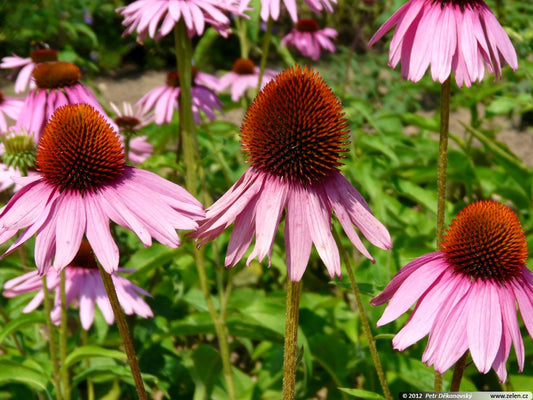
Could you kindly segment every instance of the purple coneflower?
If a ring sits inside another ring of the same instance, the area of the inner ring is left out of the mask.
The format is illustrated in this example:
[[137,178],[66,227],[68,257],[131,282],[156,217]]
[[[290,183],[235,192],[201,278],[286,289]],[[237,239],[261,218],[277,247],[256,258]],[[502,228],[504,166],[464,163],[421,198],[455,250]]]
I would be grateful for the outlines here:
[[335,212],[345,232],[354,245],[367,257],[372,259],[353,227],[354,223],[368,240],[380,248],[387,249],[392,246],[388,231],[372,214],[365,200],[337,169],[348,142],[348,124],[339,101],[324,81],[314,71],[296,66],[284,71],[263,88],[249,108],[241,128],[241,141],[242,149],[251,165],[234,186],[207,210],[206,216],[193,236],[200,239],[200,244],[215,238],[231,223],[235,224],[224,264],[231,268],[241,259],[255,235],[255,246],[248,258],[248,263],[256,256],[260,261],[267,255],[269,260],[276,231],[285,211],[285,245],[289,278],[293,281],[299,281],[305,271],[313,243],[332,277],[341,275],[339,252],[331,231],[331,212]]
[[0,91],[0,134],[5,134],[8,130],[8,121],[6,120],[6,116],[13,120],[17,120],[21,112],[24,101],[23,99],[19,98],[4,96],[2,91]]
[[89,89],[79,82],[81,78],[81,70],[76,66],[68,62],[56,61],[52,62],[45,62],[37,65],[33,71],[33,75],[37,88],[30,91],[23,104],[24,112],[20,114],[15,126],[17,130],[24,128],[38,141],[45,126],[51,116],[57,108],[69,104],[87,103],[99,111],[106,118],[107,122],[113,125],[114,123],[106,114],[95,97]]
[[[167,74],[166,83],[151,90],[140,99],[136,104],[141,107],[143,112],[147,112],[153,109],[155,114],[155,121],[158,125],[165,123],[167,124],[171,122],[174,111],[178,109],[179,105],[178,99],[181,90],[180,85],[180,79],[177,71],[172,71]],[[195,122],[197,124],[201,123],[200,114],[201,110],[212,121],[215,117],[214,109],[222,113],[222,103],[214,91],[196,82],[197,70],[194,66],[192,72],[192,84],[191,88],[192,106]]]
[[194,34],[203,35],[206,23],[210,24],[225,38],[229,32],[230,18],[225,14],[240,14],[239,6],[235,1],[229,0],[138,0],[126,6],[115,10],[125,18],[122,23],[126,28],[124,35],[138,31],[138,41],[143,42],[147,36],[157,40],[169,34],[179,20],[183,19],[191,38]]
[[[65,286],[67,306],[72,305],[79,308],[80,321],[84,330],[89,330],[94,320],[95,304],[100,309],[107,323],[111,325],[114,321],[114,315],[93,253],[88,242],[84,240],[81,244],[80,249],[72,261],[65,269]],[[140,295],[150,296],[150,294],[116,273],[111,274],[119,302],[127,315],[135,314],[144,318],[153,317],[152,310]],[[37,271],[33,271],[8,281],[4,285],[3,297],[11,298],[26,293],[38,291],[34,298],[26,306],[22,311],[28,313],[36,309],[44,300],[43,282],[42,277]],[[46,274],[47,289],[51,292],[55,292],[54,307],[51,312],[52,323],[59,324],[61,313],[60,278],[60,271],[50,268]],[[120,268],[118,272],[131,272],[133,271]]]
[[39,63],[51,61],[57,61],[57,51],[49,48],[36,48],[31,52],[30,57],[25,58],[15,55],[2,58],[2,62],[0,64],[0,68],[5,69],[16,69],[18,71],[15,83],[15,93],[21,93],[25,91],[29,85],[32,90],[35,86],[32,80],[32,73],[34,69]]
[[303,56],[308,57],[315,61],[318,61],[322,50],[326,50],[332,53],[335,52],[335,47],[331,39],[335,39],[338,33],[335,29],[329,28],[319,29],[318,23],[312,19],[302,19],[297,22],[296,26],[281,40],[282,45],[293,45]]
[[[232,101],[236,102],[245,94],[248,89],[257,89],[260,70],[250,59],[242,58],[238,58],[234,63],[232,67],[232,71],[225,74],[219,79],[219,87],[221,91],[230,88],[231,96]],[[274,70],[265,69],[262,81],[262,87],[263,87],[278,74]]]
[[134,232],[145,246],[150,246],[153,238],[166,245],[176,248],[181,243],[175,229],[196,229],[196,221],[204,216],[203,206],[184,189],[151,172],[125,165],[123,149],[117,133],[100,113],[87,104],[63,106],[56,110],[46,127],[38,145],[36,160],[37,175],[26,178],[26,185],[9,201],[0,214],[0,242],[4,242],[21,229],[27,228],[7,251],[11,252],[35,234],[35,261],[40,273],[46,273],[51,265],[59,270],[67,266],[75,256],[85,235],[99,261],[108,273],[117,271],[119,259],[118,249],[109,229],[110,220]]
[[[264,22],[271,18],[274,20],[279,20],[281,5],[281,0],[261,0],[261,17]],[[333,12],[333,7],[331,3],[336,4],[338,0],[304,0],[304,1],[314,13],[320,14],[324,10],[329,12]],[[298,19],[297,0],[283,0],[283,2],[291,18],[295,23]],[[241,11],[252,1],[250,0],[244,0],[241,4]]]
[[467,206],[458,214],[449,227],[444,238],[441,251],[430,253],[415,259],[400,270],[381,294],[372,300],[370,304],[379,305],[390,300],[377,326],[389,323],[407,311],[414,303],[418,302],[407,324],[393,339],[394,349],[403,350],[429,334],[428,344],[422,360],[440,373],[447,371],[468,349],[478,370],[486,374],[492,366],[502,382],[507,379],[506,362],[513,342],[520,372],[524,365],[524,347],[519,327],[516,310],[518,305],[528,332],[533,336],[533,274],[525,265],[528,254],[526,237],[517,217],[511,209],[495,201],[478,201]]
[[132,105],[130,102],[122,102],[122,110],[111,101],[111,106],[117,115],[114,120],[118,127],[121,142],[124,143],[124,136],[129,136],[129,148],[128,159],[134,163],[138,164],[146,160],[153,152],[153,147],[148,141],[147,136],[135,136],[138,130],[155,121],[155,118],[152,112],[145,112],[139,104]]
[[389,64],[393,69],[401,60],[402,76],[415,82],[420,80],[431,63],[431,73],[433,80],[442,83],[454,72],[457,85],[470,87],[473,82],[482,80],[485,73],[485,67],[498,78],[500,78],[503,65],[507,62],[513,70],[517,69],[517,56],[511,41],[488,6],[481,0],[410,0],[397,11],[375,34],[368,43],[370,47],[395,25],[396,25],[389,52]]

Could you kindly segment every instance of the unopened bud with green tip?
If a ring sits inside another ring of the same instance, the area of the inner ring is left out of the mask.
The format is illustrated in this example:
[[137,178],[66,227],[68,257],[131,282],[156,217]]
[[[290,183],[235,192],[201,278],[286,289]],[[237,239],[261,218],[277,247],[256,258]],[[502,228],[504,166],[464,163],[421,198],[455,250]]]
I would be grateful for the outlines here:
[[19,131],[21,132],[8,134],[4,136],[0,139],[3,146],[2,160],[5,165],[18,168],[23,176],[27,175],[27,170],[35,168],[36,148],[33,138],[24,130]]

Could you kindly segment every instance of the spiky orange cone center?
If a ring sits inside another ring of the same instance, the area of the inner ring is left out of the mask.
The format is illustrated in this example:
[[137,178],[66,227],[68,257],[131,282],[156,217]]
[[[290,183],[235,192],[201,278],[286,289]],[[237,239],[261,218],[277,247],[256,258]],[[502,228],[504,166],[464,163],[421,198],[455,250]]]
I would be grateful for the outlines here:
[[305,185],[322,181],[340,166],[341,154],[347,151],[348,137],[348,122],[344,115],[340,102],[322,78],[316,73],[306,67],[295,66],[284,71],[266,85],[254,100],[245,117],[241,130],[241,146],[249,162],[257,168],[288,180],[298,181]]
[[466,206],[453,220],[446,232],[442,245],[442,250],[445,254],[446,259],[451,263],[456,271],[467,275],[474,279],[490,280],[504,282],[511,279],[521,272],[526,262],[528,252],[525,234],[515,213],[508,207],[500,203],[492,201],[479,201]]
[[87,104],[77,104],[60,107],[54,113],[45,128],[39,143],[36,158],[37,170],[42,173],[46,181],[62,190],[76,190],[83,194],[87,191],[96,192],[99,187],[114,180],[123,174],[125,163],[123,148],[118,136],[100,113]]

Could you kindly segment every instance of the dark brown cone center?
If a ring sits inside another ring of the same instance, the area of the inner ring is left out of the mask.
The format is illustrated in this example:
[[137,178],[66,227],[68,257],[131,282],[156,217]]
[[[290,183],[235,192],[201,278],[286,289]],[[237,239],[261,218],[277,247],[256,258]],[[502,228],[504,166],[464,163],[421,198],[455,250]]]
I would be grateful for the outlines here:
[[453,220],[446,232],[442,245],[442,249],[446,258],[452,265],[456,271],[467,275],[474,279],[490,280],[504,282],[511,279],[520,273],[525,265],[528,255],[527,244],[525,234],[515,213],[509,208],[500,203],[492,201],[479,201],[466,206]]
[[138,118],[130,116],[122,116],[120,117],[116,117],[115,120],[116,124],[122,129],[129,130],[135,130],[137,127],[141,122]]
[[37,48],[31,52],[30,57],[34,63],[40,63],[52,61],[57,61],[57,51],[53,49],[47,48]]
[[71,267],[76,267],[90,269],[98,269],[98,265],[96,261],[94,253],[88,241],[83,239],[81,243],[80,247],[76,255],[70,264]]
[[62,191],[67,190],[77,191],[83,194],[88,191],[95,192],[102,186],[111,182],[123,174],[125,163],[123,149],[118,136],[100,113],[87,104],[77,104],[60,107],[55,111],[45,128],[38,146],[36,161],[37,170],[43,174],[45,180]]
[[81,78],[81,71],[77,66],[69,62],[57,61],[53,61],[49,62],[45,62],[37,65],[33,71],[33,75],[37,87],[44,89],[49,89],[60,88],[73,85],[79,82]]
[[347,151],[348,137],[348,124],[339,101],[329,87],[319,75],[306,67],[295,66],[284,71],[262,89],[248,110],[241,128],[241,146],[250,163],[257,168],[285,179],[298,181],[304,185],[322,181],[341,165],[338,159],[345,158],[340,154]]
[[[180,87],[180,77],[178,72],[176,71],[171,71],[167,73],[167,75],[166,82],[167,86],[174,87]],[[194,84],[195,79],[198,73],[198,71],[197,67],[193,66],[192,65],[191,72],[191,76],[192,84]]]
[[318,24],[315,20],[311,19],[299,19],[296,25],[296,29],[301,32],[316,32],[319,28]]
[[247,75],[254,74],[255,70],[255,64],[250,59],[244,58],[238,58],[234,63],[232,67],[232,71],[237,74],[242,75]]

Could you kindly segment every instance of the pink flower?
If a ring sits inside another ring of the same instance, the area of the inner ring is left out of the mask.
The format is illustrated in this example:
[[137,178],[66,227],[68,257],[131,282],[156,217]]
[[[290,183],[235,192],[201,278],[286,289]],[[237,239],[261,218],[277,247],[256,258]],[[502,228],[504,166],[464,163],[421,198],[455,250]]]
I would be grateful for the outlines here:
[[[263,21],[268,21],[268,19],[279,20],[281,0],[261,0],[261,17]],[[304,0],[312,11],[318,14],[325,10],[329,12],[333,12],[333,7],[331,3],[336,4],[338,0]],[[291,18],[295,23],[298,19],[297,0],[282,0]],[[241,6],[241,10],[251,2],[251,0],[243,0]]]
[[7,133],[8,129],[8,123],[6,119],[6,116],[14,120],[18,118],[21,112],[24,100],[19,98],[9,97],[3,95],[2,91],[0,91],[0,133]]
[[202,244],[217,237],[231,224],[235,224],[224,264],[231,268],[242,258],[255,235],[255,246],[246,263],[256,257],[261,261],[266,256],[270,259],[274,237],[283,215],[285,215],[285,244],[288,273],[291,280],[299,281],[305,271],[313,243],[332,277],[341,275],[339,252],[331,231],[331,212],[335,212],[347,236],[362,254],[372,259],[353,227],[354,223],[370,242],[384,249],[392,247],[391,240],[386,228],[373,216],[366,202],[356,189],[338,172],[340,154],[347,151],[348,123],[343,113],[341,104],[326,83],[314,71],[297,66],[284,71],[263,88],[249,108],[241,128],[241,146],[251,165],[235,185],[207,210],[206,218],[193,234]]
[[335,52],[335,47],[333,43],[330,39],[335,39],[337,36],[337,31],[331,28],[319,29],[317,22],[311,19],[306,19],[302,20],[299,20],[294,29],[281,40],[283,46],[291,45],[295,46],[302,55],[306,57],[310,57],[313,61],[318,61],[322,50],[326,50],[332,53]]
[[129,150],[128,159],[134,163],[140,163],[146,160],[153,152],[153,147],[148,141],[147,136],[134,136],[138,130],[151,123],[155,120],[153,113],[144,111],[138,104],[133,105],[128,102],[123,102],[122,106],[122,110],[113,103],[110,105],[117,115],[114,120],[118,127],[121,143],[124,143],[124,135],[132,136],[129,142]]
[[[65,269],[65,276],[66,298],[67,305],[72,305],[79,308],[80,321],[84,330],[89,330],[94,320],[95,304],[100,309],[107,323],[111,325],[114,321],[114,314],[107,296],[106,291],[92,252],[87,241],[83,241],[77,255]],[[116,273],[110,274],[117,293],[118,300],[127,315],[136,314],[144,318],[153,317],[152,310],[140,295],[150,296],[150,294]],[[38,290],[37,294],[23,310],[24,313],[32,312],[43,302],[44,296],[42,276],[36,271],[32,271],[21,276],[10,280],[5,283],[3,293],[4,297],[11,298],[21,294]],[[54,307],[51,312],[52,323],[59,324],[61,312],[60,279],[60,271],[50,268],[46,274],[47,287],[51,294],[55,291],[54,302]],[[131,272],[133,271],[119,268],[118,272]]]
[[240,14],[239,7],[235,1],[229,0],[138,0],[126,6],[115,10],[125,18],[122,23],[126,28],[124,35],[138,31],[138,41],[143,42],[147,36],[157,40],[169,34],[179,20],[183,19],[191,38],[194,34],[203,35],[206,23],[211,24],[222,36],[227,37],[229,30],[230,20],[226,13]]
[[[147,112],[154,109],[155,117],[155,122],[160,125],[164,123],[168,124],[172,121],[172,117],[175,110],[179,109],[178,98],[181,90],[178,73],[176,71],[168,72],[166,83],[151,90],[138,101],[137,105],[141,108],[142,112]],[[191,88],[192,102],[192,107],[196,125],[201,122],[200,113],[201,110],[212,121],[215,117],[214,109],[222,112],[221,108],[222,104],[214,91],[206,87],[196,83],[196,70],[193,66],[193,83]]]
[[86,103],[97,109],[112,126],[115,123],[108,117],[91,91],[78,81],[81,79],[81,73],[78,67],[73,64],[66,62],[57,61],[53,62],[47,62],[39,64],[33,71],[33,75],[37,88],[30,91],[23,105],[25,112],[21,113],[14,127],[18,130],[25,129],[38,141],[45,126],[51,116],[57,108],[69,104]]
[[[247,89],[257,90],[260,69],[249,59],[238,58],[233,65],[232,71],[222,76],[219,81],[221,91],[230,88],[232,101],[236,102],[246,93]],[[262,81],[262,88],[265,85],[277,75],[276,71],[265,69]]]
[[395,25],[396,26],[389,52],[389,64],[393,69],[401,60],[403,77],[417,83],[421,78],[431,63],[431,78],[442,83],[454,72],[457,85],[470,87],[473,82],[482,80],[485,73],[485,66],[496,78],[500,78],[503,65],[507,62],[513,70],[517,70],[517,56],[511,41],[487,5],[481,0],[469,0],[460,2],[444,0],[410,0],[395,13],[375,34],[368,43],[370,47]]
[[57,61],[57,53],[55,50],[48,48],[37,48],[33,50],[28,58],[23,58],[14,54],[10,57],[3,57],[0,64],[0,68],[5,69],[17,69],[18,71],[17,78],[15,84],[15,93],[21,93],[25,91],[29,85],[32,90],[36,85],[32,81],[32,73],[35,67],[40,63],[50,61]]
[[403,350],[429,334],[428,344],[422,360],[442,374],[451,366],[469,349],[474,363],[481,373],[487,373],[492,366],[502,382],[507,379],[506,362],[513,342],[520,372],[524,365],[524,346],[521,336],[516,311],[517,302],[529,335],[533,336],[533,274],[526,268],[527,250],[526,237],[517,217],[508,207],[493,201],[479,201],[469,205],[458,214],[448,229],[442,247],[442,251],[427,254],[414,260],[400,270],[381,294],[372,300],[370,304],[379,305],[390,300],[377,326],[389,323],[407,311],[413,303],[417,304],[408,322],[393,340],[394,349]]
[[27,228],[5,253],[10,253],[35,234],[35,261],[40,273],[46,273],[52,264],[59,271],[73,261],[84,234],[101,264],[109,274],[118,269],[119,253],[109,228],[110,220],[134,232],[145,246],[150,246],[153,238],[168,246],[179,247],[180,241],[175,229],[196,229],[196,221],[205,215],[201,204],[184,189],[150,172],[125,165],[123,149],[117,134],[102,115],[87,104],[63,106],[56,110],[46,127],[38,145],[36,161],[37,175],[24,179],[25,186],[9,201],[0,214],[0,243],[4,242],[21,229]]

